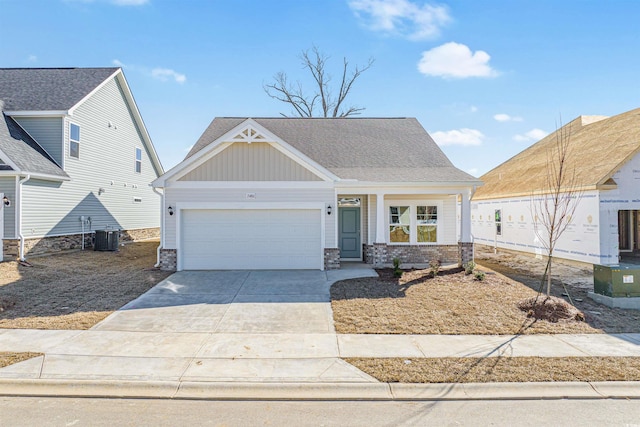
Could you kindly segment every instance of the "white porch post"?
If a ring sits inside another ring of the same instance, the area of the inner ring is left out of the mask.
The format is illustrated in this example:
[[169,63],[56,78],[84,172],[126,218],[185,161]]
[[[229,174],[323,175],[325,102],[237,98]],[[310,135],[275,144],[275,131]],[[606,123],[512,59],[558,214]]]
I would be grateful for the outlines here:
[[385,236],[386,238],[385,225],[385,220],[384,197],[384,193],[376,193],[376,234],[375,243],[386,243]]
[[470,209],[471,191],[467,190],[461,194],[461,198],[460,237],[460,242],[465,243],[471,243],[470,216]]

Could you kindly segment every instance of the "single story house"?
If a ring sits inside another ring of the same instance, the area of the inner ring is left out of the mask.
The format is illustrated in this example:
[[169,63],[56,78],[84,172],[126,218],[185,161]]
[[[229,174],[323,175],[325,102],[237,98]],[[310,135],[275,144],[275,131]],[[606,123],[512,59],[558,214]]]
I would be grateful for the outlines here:
[[474,241],[479,244],[545,255],[544,250],[534,230],[533,203],[543,195],[548,174],[547,156],[561,132],[569,138],[569,153],[566,166],[569,174],[575,172],[575,189],[580,194],[578,205],[565,231],[556,245],[554,256],[586,263],[604,265],[617,265],[623,256],[640,255],[640,108],[613,117],[597,116],[581,116],[482,176],[484,186],[478,189],[473,198],[471,220]]
[[[152,186],[163,189],[160,264],[166,270],[227,269],[337,269],[344,260],[362,261],[376,265],[388,265],[396,257],[406,264],[423,264],[433,260],[462,263],[472,259],[472,245],[470,237],[470,200],[473,189],[482,183],[453,165],[415,118],[225,118],[214,119],[182,162],[154,181]],[[457,213],[458,198],[462,201],[459,217]]]
[[164,172],[121,68],[0,68],[0,210],[0,261],[90,245],[93,232],[100,229],[121,230],[122,239],[141,239],[159,236],[160,216],[160,197],[149,184]]

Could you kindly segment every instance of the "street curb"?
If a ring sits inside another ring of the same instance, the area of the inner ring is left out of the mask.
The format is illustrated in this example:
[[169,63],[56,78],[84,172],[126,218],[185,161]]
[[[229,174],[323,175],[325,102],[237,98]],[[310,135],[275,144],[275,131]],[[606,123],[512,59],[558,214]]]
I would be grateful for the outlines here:
[[96,397],[107,398],[133,398],[215,400],[343,400],[390,401],[394,400],[427,401],[462,400],[517,400],[540,399],[640,399],[640,382],[592,382],[502,383],[409,384],[405,383],[276,383],[145,381],[34,379],[0,379],[0,396]]

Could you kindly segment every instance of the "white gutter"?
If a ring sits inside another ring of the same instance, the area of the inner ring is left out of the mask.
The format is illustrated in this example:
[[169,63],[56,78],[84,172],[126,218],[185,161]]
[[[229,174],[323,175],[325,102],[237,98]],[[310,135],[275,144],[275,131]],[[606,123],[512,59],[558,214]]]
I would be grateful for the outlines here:
[[157,248],[157,261],[154,267],[157,268],[160,266],[160,252],[164,245],[164,237],[165,205],[165,200],[164,193],[159,192],[156,187],[152,187],[152,190],[161,197],[161,222],[160,226],[161,238],[160,244]]
[[24,252],[24,237],[22,233],[22,184],[30,180],[31,176],[29,173],[24,178],[18,181],[17,186],[17,195],[18,203],[16,203],[16,207],[17,211],[16,213],[18,234],[19,235],[20,245],[19,251],[20,261],[25,261]]

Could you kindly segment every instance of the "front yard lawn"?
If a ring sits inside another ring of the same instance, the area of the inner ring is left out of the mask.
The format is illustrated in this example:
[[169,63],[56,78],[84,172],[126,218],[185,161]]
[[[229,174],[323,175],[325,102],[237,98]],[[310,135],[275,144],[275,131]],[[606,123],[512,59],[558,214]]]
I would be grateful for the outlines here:
[[486,273],[484,281],[476,281],[473,275],[466,275],[461,268],[450,268],[441,271],[437,277],[431,278],[429,270],[406,271],[400,279],[394,278],[391,270],[379,270],[380,278],[365,278],[341,281],[331,287],[331,300],[336,331],[345,334],[475,334],[486,335],[552,333],[602,333],[587,322],[571,321],[562,321],[555,323],[527,318],[526,313],[518,309],[517,302],[536,295],[535,291],[520,283],[483,268]]
[[154,268],[158,240],[131,243],[121,246],[117,252],[98,252],[90,250],[27,259],[32,267],[23,266],[14,261],[0,263],[0,328],[41,329],[88,329],[128,302],[145,292],[170,274]]
[[[517,307],[518,301],[537,295],[535,274],[521,270],[516,271],[500,264],[500,271],[512,277],[528,277],[527,285],[484,267],[478,269],[486,273],[485,281],[478,281],[459,268],[444,269],[436,278],[430,277],[430,270],[406,271],[400,279],[394,277],[391,269],[379,270],[380,277],[347,280],[335,283],[331,289],[331,300],[336,331],[345,334],[410,334],[497,335],[553,333],[608,333],[640,332],[640,312],[632,310],[612,309],[584,299],[586,292],[578,293],[585,286],[582,278],[566,288],[567,292],[579,297],[586,321],[562,320],[555,323],[531,319]],[[628,357],[487,357],[483,358],[353,358],[345,360],[380,381],[418,383],[584,381],[640,381],[640,358]],[[560,285],[555,285],[554,293],[559,296],[566,289]]]

